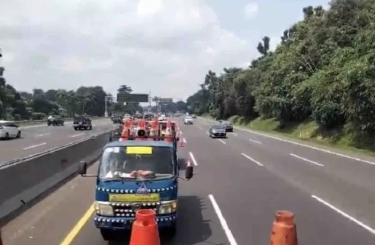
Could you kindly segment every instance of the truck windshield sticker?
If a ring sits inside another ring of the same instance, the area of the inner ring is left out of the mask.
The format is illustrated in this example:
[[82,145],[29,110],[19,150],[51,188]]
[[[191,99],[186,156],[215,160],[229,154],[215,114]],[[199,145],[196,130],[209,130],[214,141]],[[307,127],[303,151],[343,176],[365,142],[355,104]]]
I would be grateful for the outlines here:
[[114,151],[112,152],[116,153],[120,153],[120,147],[114,147]]
[[152,155],[153,153],[153,148],[151,147],[127,147],[126,150],[126,154],[127,154],[131,155],[130,154],[134,155],[132,154],[139,155]]
[[110,153],[114,151],[114,149],[112,148],[107,148],[104,150],[107,154],[107,152]]

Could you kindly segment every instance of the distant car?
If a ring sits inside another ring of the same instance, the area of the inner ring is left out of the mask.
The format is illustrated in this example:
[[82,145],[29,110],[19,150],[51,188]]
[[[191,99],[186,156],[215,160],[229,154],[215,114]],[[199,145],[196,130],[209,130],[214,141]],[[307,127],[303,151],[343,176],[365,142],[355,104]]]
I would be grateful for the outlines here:
[[192,118],[196,119],[198,117],[194,114],[193,113]]
[[110,135],[109,142],[116,141],[117,141],[121,138],[121,134],[123,129],[123,126],[121,126],[118,128]]
[[19,128],[19,126],[14,123],[13,122],[0,120],[0,137],[1,139],[20,138],[21,136],[21,131]]
[[143,116],[143,120],[144,119],[148,121],[150,121],[154,118],[153,114],[144,114]]
[[143,119],[143,115],[138,113],[137,113],[133,115],[133,118],[136,119]]
[[112,119],[113,123],[116,124],[121,124],[122,122],[122,120],[120,116],[113,116]]
[[225,125],[220,124],[216,124],[212,126],[211,126],[208,133],[209,133],[209,137],[214,138],[226,138],[227,136],[226,131],[227,133]]
[[185,116],[184,120],[184,124],[187,125],[193,125],[193,118],[189,116]]
[[233,124],[231,122],[222,120],[219,120],[221,124],[225,126],[226,130],[226,132],[232,132],[234,131],[233,126]]
[[92,128],[91,119],[85,116],[78,116],[74,118],[73,125],[74,130],[81,130],[83,129],[88,130],[92,130]]
[[163,121],[166,120],[166,116],[163,114],[161,115],[160,115],[158,119],[159,121]]
[[51,126],[64,126],[64,120],[59,116],[53,116],[47,119],[47,125],[49,126],[53,125]]

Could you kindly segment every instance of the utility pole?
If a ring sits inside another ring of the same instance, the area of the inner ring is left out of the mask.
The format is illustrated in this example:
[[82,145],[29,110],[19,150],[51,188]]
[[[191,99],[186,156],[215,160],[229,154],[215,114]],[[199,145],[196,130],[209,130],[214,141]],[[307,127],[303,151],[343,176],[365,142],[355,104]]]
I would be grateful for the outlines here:
[[[0,77],[2,77],[4,72],[5,68],[1,66],[1,61],[0,64]],[[1,47],[0,50],[0,58],[2,58],[3,57]]]
[[105,96],[105,102],[104,100],[105,104],[105,117],[108,117],[109,116],[108,109],[108,99],[110,98],[114,98],[114,96]]
[[151,89],[149,92],[149,102],[148,113],[151,113],[152,104],[152,100]]
[[[7,112],[8,114],[7,105],[6,106],[5,101],[3,101],[3,108],[5,113],[4,114],[4,119],[7,119]],[[1,66],[2,63],[0,58],[0,79],[1,77],[2,79],[5,69],[3,66]],[[0,50],[0,57],[1,59],[3,57],[1,47]]]

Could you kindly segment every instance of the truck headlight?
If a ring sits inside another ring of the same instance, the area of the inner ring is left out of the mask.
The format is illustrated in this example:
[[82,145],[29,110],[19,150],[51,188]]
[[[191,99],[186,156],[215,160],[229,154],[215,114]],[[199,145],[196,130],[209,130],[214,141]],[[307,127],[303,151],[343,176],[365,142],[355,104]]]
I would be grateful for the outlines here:
[[95,206],[96,213],[103,216],[114,216],[113,207],[108,204],[100,203],[97,202]]
[[163,203],[159,208],[158,213],[161,214],[168,214],[176,212],[177,208],[177,201],[171,201],[169,202]]

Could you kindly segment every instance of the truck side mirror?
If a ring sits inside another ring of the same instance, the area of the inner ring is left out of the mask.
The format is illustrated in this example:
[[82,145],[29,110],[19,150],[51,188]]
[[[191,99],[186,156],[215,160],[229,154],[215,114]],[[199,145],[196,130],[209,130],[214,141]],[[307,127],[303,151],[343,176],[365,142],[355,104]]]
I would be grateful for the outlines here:
[[185,178],[186,180],[190,180],[193,176],[193,167],[191,166],[187,166],[185,172]]
[[87,173],[87,163],[85,161],[82,161],[79,163],[78,172],[81,176],[82,175],[86,175]]

